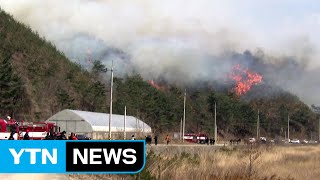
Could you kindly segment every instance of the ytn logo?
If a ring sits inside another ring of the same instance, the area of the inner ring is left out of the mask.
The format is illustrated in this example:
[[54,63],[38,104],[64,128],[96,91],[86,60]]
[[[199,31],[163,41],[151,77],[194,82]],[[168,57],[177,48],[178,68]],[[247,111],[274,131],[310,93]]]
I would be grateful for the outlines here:
[[49,159],[52,165],[53,164],[57,164],[57,150],[55,147],[52,151],[52,155],[51,153],[49,153],[48,149],[32,148],[28,148],[20,149],[20,151],[18,152],[13,148],[9,148],[9,150],[14,159],[14,164],[20,164],[20,158],[24,152],[29,154],[26,155],[29,156],[30,156],[30,164],[36,164],[37,154],[37,153],[41,153],[42,164],[47,164],[47,159]]
[[0,173],[81,173],[102,173],[115,174],[119,173],[126,174],[138,173],[143,169],[146,159],[145,142],[141,140],[131,141],[60,141],[41,140],[43,141],[0,141],[0,152],[1,156],[0,165]]

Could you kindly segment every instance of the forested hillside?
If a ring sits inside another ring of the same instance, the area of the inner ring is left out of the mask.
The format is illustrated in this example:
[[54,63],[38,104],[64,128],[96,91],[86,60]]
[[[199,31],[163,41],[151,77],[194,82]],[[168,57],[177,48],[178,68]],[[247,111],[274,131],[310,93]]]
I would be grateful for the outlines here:
[[[72,62],[51,43],[42,38],[35,32],[25,25],[17,22],[11,16],[0,10],[0,112],[1,117],[9,115],[16,119],[35,120],[45,120],[53,114],[66,108],[101,112],[109,112],[109,83],[101,76],[110,77],[109,73],[100,61],[95,61],[93,67],[90,71],[82,69],[80,65]],[[218,134],[224,138],[253,136],[256,132],[256,123],[259,109],[260,113],[261,136],[283,136],[286,130],[288,114],[290,116],[292,134],[298,137],[310,137],[312,132],[317,132],[317,118],[310,108],[293,95],[284,91],[274,96],[265,96],[271,88],[268,84],[256,85],[246,96],[240,97],[229,89],[220,89],[212,87],[190,85],[187,89],[186,112],[186,132],[204,132],[213,135],[214,123],[214,104],[217,103]],[[125,105],[129,115],[136,116],[150,124],[156,133],[178,132],[180,128],[180,122],[183,117],[183,107],[184,89],[177,87],[173,84],[166,84],[161,88],[156,88],[138,74],[125,77],[114,77],[114,101],[113,112],[119,114],[123,114]]]
[[[205,132],[213,135],[214,125],[214,107],[216,102],[217,112],[217,121],[219,135],[226,138],[239,137],[255,136],[256,132],[256,126],[259,109],[260,124],[261,128],[260,133],[263,136],[272,136],[270,137],[284,136],[287,129],[287,119],[289,114],[291,128],[290,128],[292,135],[299,137],[310,137],[311,133],[317,132],[317,119],[315,114],[311,111],[309,107],[300,101],[297,97],[285,92],[271,98],[251,98],[250,101],[242,100],[240,97],[228,90],[224,91],[217,91],[206,89],[199,89],[190,87],[187,92],[186,111],[186,132]],[[126,104],[128,113],[139,117],[143,119],[153,127],[156,132],[168,132],[172,131],[179,132],[180,126],[180,121],[183,116],[183,98],[184,90],[172,86],[159,90],[151,86],[138,75],[121,79],[117,78],[115,81],[116,91],[115,89],[116,98],[114,109],[116,113],[123,114]],[[258,89],[250,93],[259,93]]]
[[65,55],[57,50],[54,45],[42,38],[35,32],[25,25],[17,22],[10,16],[3,11],[0,11],[0,49],[1,71],[0,69],[1,107],[0,112],[2,117],[10,115],[17,119],[36,120],[43,120],[64,108],[71,108],[95,111],[104,111],[106,108],[106,103],[105,87],[101,82],[94,79],[89,72],[82,70],[80,66],[68,60]]

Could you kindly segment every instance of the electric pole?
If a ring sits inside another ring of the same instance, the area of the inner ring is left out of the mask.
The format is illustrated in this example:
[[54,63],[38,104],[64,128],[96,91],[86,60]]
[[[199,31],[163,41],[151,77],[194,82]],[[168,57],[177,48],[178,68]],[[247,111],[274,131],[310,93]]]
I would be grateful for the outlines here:
[[125,105],[124,119],[124,140],[126,140],[126,107]]
[[319,118],[318,121],[319,121],[318,128],[318,142],[320,142],[320,117],[319,116],[320,112],[320,108],[316,106],[312,106],[313,113],[314,111],[317,115],[317,118]]
[[288,117],[288,136],[287,134],[288,138],[288,141],[290,141],[289,134],[289,123],[290,119],[289,118],[289,114]]
[[214,139],[216,143],[217,141],[217,128],[216,115],[217,115],[216,108],[216,101],[215,104],[215,113],[214,120],[215,122],[214,123],[215,127],[214,132]]
[[257,126],[257,141],[259,138],[260,132],[259,132],[260,130],[259,127],[260,126],[259,122],[260,124],[259,120],[260,122],[259,115],[259,110],[258,108],[258,113]]
[[182,119],[181,117],[180,126],[180,141],[182,138]]
[[182,138],[182,142],[184,142],[184,138],[185,128],[185,120],[186,112],[185,108],[186,104],[186,90],[185,88],[184,97],[184,110],[183,121],[183,125]]
[[110,106],[109,121],[109,140],[110,140],[112,139],[111,134],[111,129],[112,113],[112,98],[113,82],[113,60],[112,60],[111,75],[111,79],[110,94]]

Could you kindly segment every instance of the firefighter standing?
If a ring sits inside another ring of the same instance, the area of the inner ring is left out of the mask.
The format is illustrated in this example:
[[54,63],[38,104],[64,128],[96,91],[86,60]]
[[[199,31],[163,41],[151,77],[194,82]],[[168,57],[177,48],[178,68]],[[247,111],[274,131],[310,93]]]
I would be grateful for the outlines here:
[[65,133],[66,135],[66,131],[64,131],[58,136],[58,140],[66,140],[67,139]]
[[156,134],[154,138],[155,142],[155,145],[157,145],[158,139],[157,135]]
[[8,139],[9,140],[14,140],[14,137],[13,137],[15,133],[16,132],[12,131]]
[[50,140],[49,131],[45,137],[45,140]]
[[54,137],[54,133],[52,128],[51,127],[49,134],[49,139],[52,139],[50,140],[55,139]]
[[69,135],[69,140],[78,140],[74,133],[71,133],[70,137]]
[[68,140],[72,140],[73,133],[71,132],[70,136],[68,136]]
[[75,133],[74,134],[72,137],[72,140],[78,140],[78,139]]
[[170,140],[170,138],[168,134],[165,139],[167,143],[167,146],[169,144]]
[[30,130],[26,130],[26,132],[23,138],[23,140],[30,140],[29,133],[28,135],[29,131]]

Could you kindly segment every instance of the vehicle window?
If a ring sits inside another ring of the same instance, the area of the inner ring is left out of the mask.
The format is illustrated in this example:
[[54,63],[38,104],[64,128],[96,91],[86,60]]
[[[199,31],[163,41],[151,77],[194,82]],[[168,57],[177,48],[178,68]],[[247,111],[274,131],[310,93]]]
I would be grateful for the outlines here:
[[193,136],[193,140],[196,141],[197,140],[197,136]]

